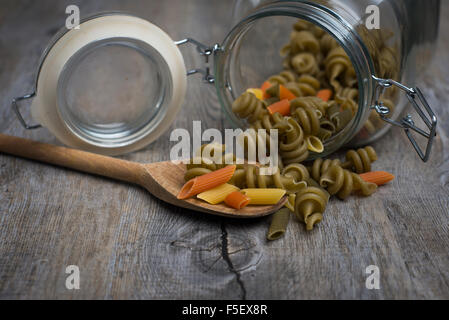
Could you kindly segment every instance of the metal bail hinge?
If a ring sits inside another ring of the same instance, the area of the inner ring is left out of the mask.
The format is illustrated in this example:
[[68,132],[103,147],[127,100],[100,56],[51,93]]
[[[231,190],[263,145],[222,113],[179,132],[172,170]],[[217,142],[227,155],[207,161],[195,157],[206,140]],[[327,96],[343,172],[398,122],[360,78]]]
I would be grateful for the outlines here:
[[182,45],[187,43],[191,43],[195,45],[199,54],[205,57],[205,67],[202,69],[198,68],[189,70],[187,73],[188,76],[199,73],[203,75],[203,81],[210,83],[214,83],[214,78],[211,72],[210,61],[209,57],[213,55],[216,51],[220,50],[220,46],[217,44],[211,47],[205,45],[191,38],[187,38],[182,40],[174,42],[177,45]]
[[[429,159],[434,137],[436,136],[436,132],[437,118],[427,102],[419,88],[410,88],[396,81],[389,79],[383,79],[372,76],[377,83],[375,90],[375,104],[372,108],[380,115],[381,119],[390,124],[403,128],[408,138],[419,155],[421,159],[425,162]],[[405,117],[399,122],[391,119],[386,116],[390,113],[390,109],[381,102],[380,98],[386,89],[395,86],[404,91],[408,99],[420,117],[428,128],[430,132],[426,132],[416,126],[410,114]],[[421,149],[412,135],[410,129],[423,136],[428,140],[425,152]]]
[[39,124],[31,125],[26,122],[20,111],[18,103],[19,101],[30,99],[36,96],[35,92],[32,93],[19,97],[14,98],[12,101],[11,106],[17,117],[20,122],[25,129],[30,130],[39,128],[42,126]]

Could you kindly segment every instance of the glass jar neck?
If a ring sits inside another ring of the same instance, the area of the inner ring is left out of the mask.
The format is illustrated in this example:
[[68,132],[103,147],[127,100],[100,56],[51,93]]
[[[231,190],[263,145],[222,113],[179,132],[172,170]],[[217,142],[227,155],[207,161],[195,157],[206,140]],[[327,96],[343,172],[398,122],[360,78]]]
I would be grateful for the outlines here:
[[[219,99],[223,106],[231,104],[237,93],[232,91],[232,86],[227,75],[233,58],[231,52],[239,41],[255,22],[261,19],[273,16],[286,16],[305,20],[313,23],[333,36],[347,53],[353,65],[357,76],[359,93],[359,108],[352,122],[337,135],[325,143],[325,151],[318,157],[324,157],[334,152],[350,141],[362,127],[369,113],[375,86],[372,76],[374,72],[374,66],[368,50],[355,29],[356,25],[350,23],[331,9],[316,3],[297,1],[279,1],[261,7],[245,18],[232,29],[223,43],[221,52],[217,54],[215,63],[216,85]],[[227,114],[231,121],[236,124],[235,118],[231,115]],[[238,122],[237,126],[242,126]]]

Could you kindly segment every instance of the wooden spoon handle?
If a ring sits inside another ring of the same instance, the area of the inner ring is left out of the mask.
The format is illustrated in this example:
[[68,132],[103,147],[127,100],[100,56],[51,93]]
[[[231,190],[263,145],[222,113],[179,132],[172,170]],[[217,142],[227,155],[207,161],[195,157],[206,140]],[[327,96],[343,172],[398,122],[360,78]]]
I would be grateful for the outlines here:
[[26,139],[0,134],[0,152],[35,160],[76,170],[132,183],[141,184],[144,175],[147,174],[145,167],[141,164],[82,151],[48,144],[41,143]]

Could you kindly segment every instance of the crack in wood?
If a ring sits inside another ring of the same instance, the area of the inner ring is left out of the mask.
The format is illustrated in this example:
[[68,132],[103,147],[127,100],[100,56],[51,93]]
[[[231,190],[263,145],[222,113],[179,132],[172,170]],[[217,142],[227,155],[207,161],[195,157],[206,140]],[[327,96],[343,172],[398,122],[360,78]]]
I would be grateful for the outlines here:
[[231,272],[236,275],[236,280],[242,292],[242,296],[241,298],[242,300],[246,300],[246,289],[244,284],[241,278],[240,272],[235,269],[229,254],[228,247],[228,234],[225,225],[224,220],[221,224],[221,228],[222,234],[221,238],[222,240],[222,256],[225,261],[227,264],[230,272]]

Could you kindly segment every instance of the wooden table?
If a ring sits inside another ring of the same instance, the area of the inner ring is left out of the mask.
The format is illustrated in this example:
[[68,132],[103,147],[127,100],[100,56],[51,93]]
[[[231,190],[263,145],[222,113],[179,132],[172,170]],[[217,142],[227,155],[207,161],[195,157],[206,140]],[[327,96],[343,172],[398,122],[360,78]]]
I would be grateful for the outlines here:
[[[412,150],[406,137],[398,130],[392,130],[374,145],[380,156],[377,167],[394,173],[398,178],[369,198],[353,197],[344,202],[335,199],[330,202],[323,222],[312,232],[306,232],[304,226],[296,222],[291,223],[284,238],[274,242],[265,241],[270,218],[243,221],[220,218],[180,209],[159,201],[141,188],[0,154],[0,299],[54,298],[59,299],[163,299],[202,298],[223,299],[410,298],[449,299],[449,148],[449,107],[449,67],[449,20],[442,18],[440,41],[435,61],[421,82],[422,89],[439,116],[439,128],[431,160],[425,165]],[[27,131],[22,128],[9,107],[11,98],[31,91],[40,54],[55,31],[64,24],[66,5],[79,4],[82,16],[103,10],[125,10],[139,14],[163,28],[176,40],[193,35],[197,40],[210,44],[221,41],[231,26],[230,1],[183,0],[157,1],[28,1],[6,0],[0,4],[0,132],[58,144],[55,138],[45,129]],[[225,125],[213,87],[201,83],[200,78],[189,78],[186,102],[172,128],[192,128],[192,120],[201,120],[210,127],[221,128]],[[165,133],[155,144],[122,158],[141,162],[168,161],[169,133]],[[67,265],[77,265],[80,270],[80,290],[68,290],[65,285]],[[377,265],[380,271],[380,290],[368,290],[365,285],[368,265]],[[199,66],[203,61],[192,48],[182,48],[188,66]],[[449,16],[449,3],[443,0],[442,17]]]

